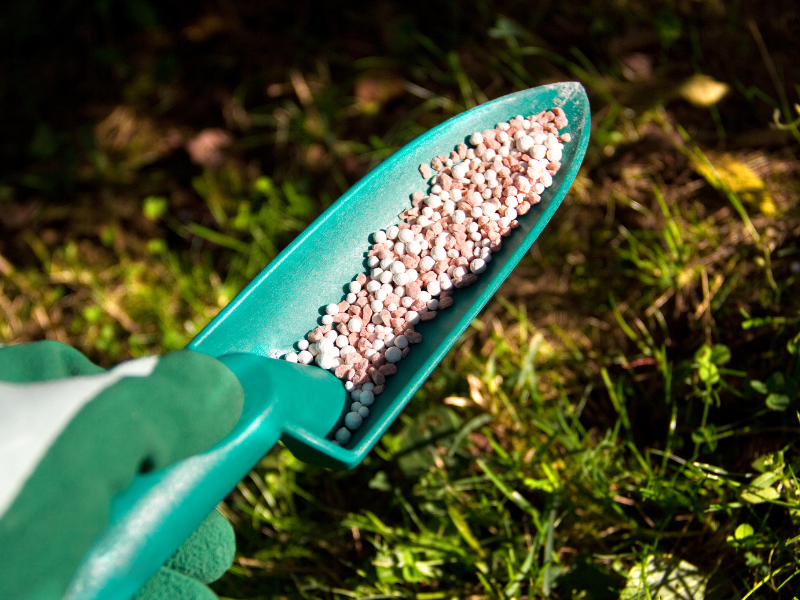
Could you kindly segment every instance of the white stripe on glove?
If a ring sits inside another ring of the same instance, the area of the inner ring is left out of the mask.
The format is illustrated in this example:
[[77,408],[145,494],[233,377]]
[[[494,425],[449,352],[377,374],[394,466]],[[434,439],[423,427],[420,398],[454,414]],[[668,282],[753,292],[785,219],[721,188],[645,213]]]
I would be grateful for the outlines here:
[[69,423],[84,406],[103,391],[126,377],[147,377],[153,372],[159,357],[148,357],[123,363],[105,373],[25,384],[15,384],[0,382],[0,518],[5,513],[48,450]]

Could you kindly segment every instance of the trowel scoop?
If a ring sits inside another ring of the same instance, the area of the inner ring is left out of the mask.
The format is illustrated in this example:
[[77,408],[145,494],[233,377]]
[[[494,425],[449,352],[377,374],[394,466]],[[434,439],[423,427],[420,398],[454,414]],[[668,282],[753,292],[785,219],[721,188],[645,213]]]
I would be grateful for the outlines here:
[[[535,241],[560,204],[577,173],[589,141],[590,110],[582,85],[570,82],[544,86],[508,95],[455,116],[398,150],[354,186],[317,219],[192,340],[187,349],[218,357],[237,375],[245,390],[245,406],[239,423],[227,437],[209,451],[156,472],[139,475],[128,489],[113,499],[110,526],[85,559],[66,597],[75,600],[128,600],[279,439],[302,461],[330,468],[349,469],[359,464]],[[410,207],[411,193],[427,190],[427,184],[417,168],[439,154],[448,154],[477,131],[482,131],[519,114],[528,115],[560,106],[566,113],[571,141],[564,145],[561,167],[539,202],[525,215],[474,285],[454,292],[454,306],[438,312],[437,318],[415,327],[424,337],[398,365],[398,373],[387,379],[385,391],[376,398],[365,421],[344,447],[331,442],[332,434],[341,426],[351,401],[340,380],[318,367],[293,364],[279,359],[320,322],[320,307],[342,300],[346,286],[364,267],[371,233],[397,223],[399,213]]]

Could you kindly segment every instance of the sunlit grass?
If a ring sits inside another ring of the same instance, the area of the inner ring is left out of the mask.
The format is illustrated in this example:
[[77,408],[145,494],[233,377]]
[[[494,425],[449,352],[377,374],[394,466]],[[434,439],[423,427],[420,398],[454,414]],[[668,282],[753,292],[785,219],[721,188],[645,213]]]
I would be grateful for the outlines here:
[[[696,114],[713,123],[705,130],[679,123],[674,82],[662,83],[673,45],[697,23],[668,5],[651,16],[625,3],[591,19],[592,36],[611,36],[614,15],[648,22],[656,35],[652,81],[633,81],[616,55],[599,56],[550,43],[511,15],[479,14],[483,43],[455,48],[413,26],[398,40],[396,54],[346,60],[335,53],[248,79],[225,100],[226,122],[235,139],[221,163],[171,177],[158,163],[162,154],[142,151],[143,144],[170,155],[157,119],[128,108],[113,110],[88,147],[78,178],[95,196],[41,208],[37,228],[16,235],[13,256],[0,255],[0,342],[53,338],[72,344],[103,364],[181,348],[306,225],[363,174],[409,140],[462,110],[505,93],[556,80],[579,79],[588,90],[594,115],[591,146],[571,193],[529,254],[358,470],[334,473],[302,464],[281,446],[266,456],[221,506],[236,528],[239,554],[232,570],[214,589],[228,598],[602,599],[652,597],[670,587],[677,598],[792,598],[797,585],[800,524],[798,389],[800,385],[800,260],[797,168],[790,152],[764,150],[759,174],[740,155],[720,152],[717,143],[738,133],[715,105]],[[782,109],[779,126],[798,136],[785,85],[777,90],[779,102],[752,84],[735,81],[727,101],[750,107],[758,101]],[[0,202],[50,183],[37,172],[0,187]],[[131,130],[130,144],[113,144],[101,136],[117,120]],[[32,151],[50,158],[53,133],[40,127]]]

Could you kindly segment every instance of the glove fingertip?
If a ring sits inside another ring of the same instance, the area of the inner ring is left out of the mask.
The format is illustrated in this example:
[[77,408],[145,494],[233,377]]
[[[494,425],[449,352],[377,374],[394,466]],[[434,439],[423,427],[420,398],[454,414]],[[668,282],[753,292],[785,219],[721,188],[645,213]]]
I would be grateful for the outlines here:
[[211,583],[224,575],[233,563],[236,547],[235,533],[231,525],[223,515],[214,510],[187,540],[164,565],[168,567],[205,583]]
[[218,596],[205,585],[197,580],[163,566],[143,587],[131,600],[219,600]]

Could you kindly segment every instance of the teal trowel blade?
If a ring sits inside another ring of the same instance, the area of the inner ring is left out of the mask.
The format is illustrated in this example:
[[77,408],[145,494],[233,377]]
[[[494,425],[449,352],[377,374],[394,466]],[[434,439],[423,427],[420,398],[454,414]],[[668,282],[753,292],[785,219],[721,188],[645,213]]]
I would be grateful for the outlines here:
[[[127,600],[136,592],[272,446],[281,439],[300,460],[327,467],[352,468],[360,463],[534,242],[560,204],[575,177],[588,145],[590,117],[587,95],[578,83],[560,83],[519,92],[476,107],[443,123],[396,152],[343,195],[252,281],[189,345],[187,349],[218,357],[237,375],[246,393],[242,417],[231,433],[211,450],[158,471],[138,476],[130,487],[113,499],[108,528],[85,558],[66,596],[67,600]],[[572,141],[564,145],[561,168],[537,205],[519,220],[521,226],[507,238],[475,285],[454,292],[454,305],[416,328],[424,337],[398,365],[398,374],[387,379],[385,391],[376,398],[369,415],[346,446],[336,446],[329,438],[341,425],[350,403],[342,383],[331,374],[313,366],[294,365],[279,359],[320,322],[322,306],[343,300],[346,284],[363,271],[371,233],[399,222],[398,214],[410,206],[410,194],[428,189],[417,168],[439,154],[448,154],[476,131],[482,131],[521,114],[526,116],[560,106],[568,116]]]
[[399,222],[398,214],[410,206],[411,193],[429,190],[418,169],[420,163],[429,163],[434,156],[450,153],[474,132],[491,128],[520,114],[527,116],[556,107],[563,108],[570,122],[565,130],[573,137],[563,150],[562,166],[539,204],[519,220],[521,226],[503,241],[503,246],[474,286],[454,292],[455,305],[439,312],[437,318],[415,327],[424,337],[398,365],[398,373],[387,380],[386,389],[370,408],[370,415],[344,448],[320,438],[285,436],[284,442],[300,459],[331,468],[351,468],[359,464],[538,237],[564,198],[582,162],[589,141],[590,113],[587,97],[581,84],[570,82],[543,86],[515,93],[484,104],[448,120],[402,148],[364,177],[313,223],[254,280],[188,345],[192,350],[218,356],[236,351],[277,358],[292,350],[295,343],[320,323],[321,307],[343,300],[346,285],[359,273],[366,271],[365,260],[371,233]]

